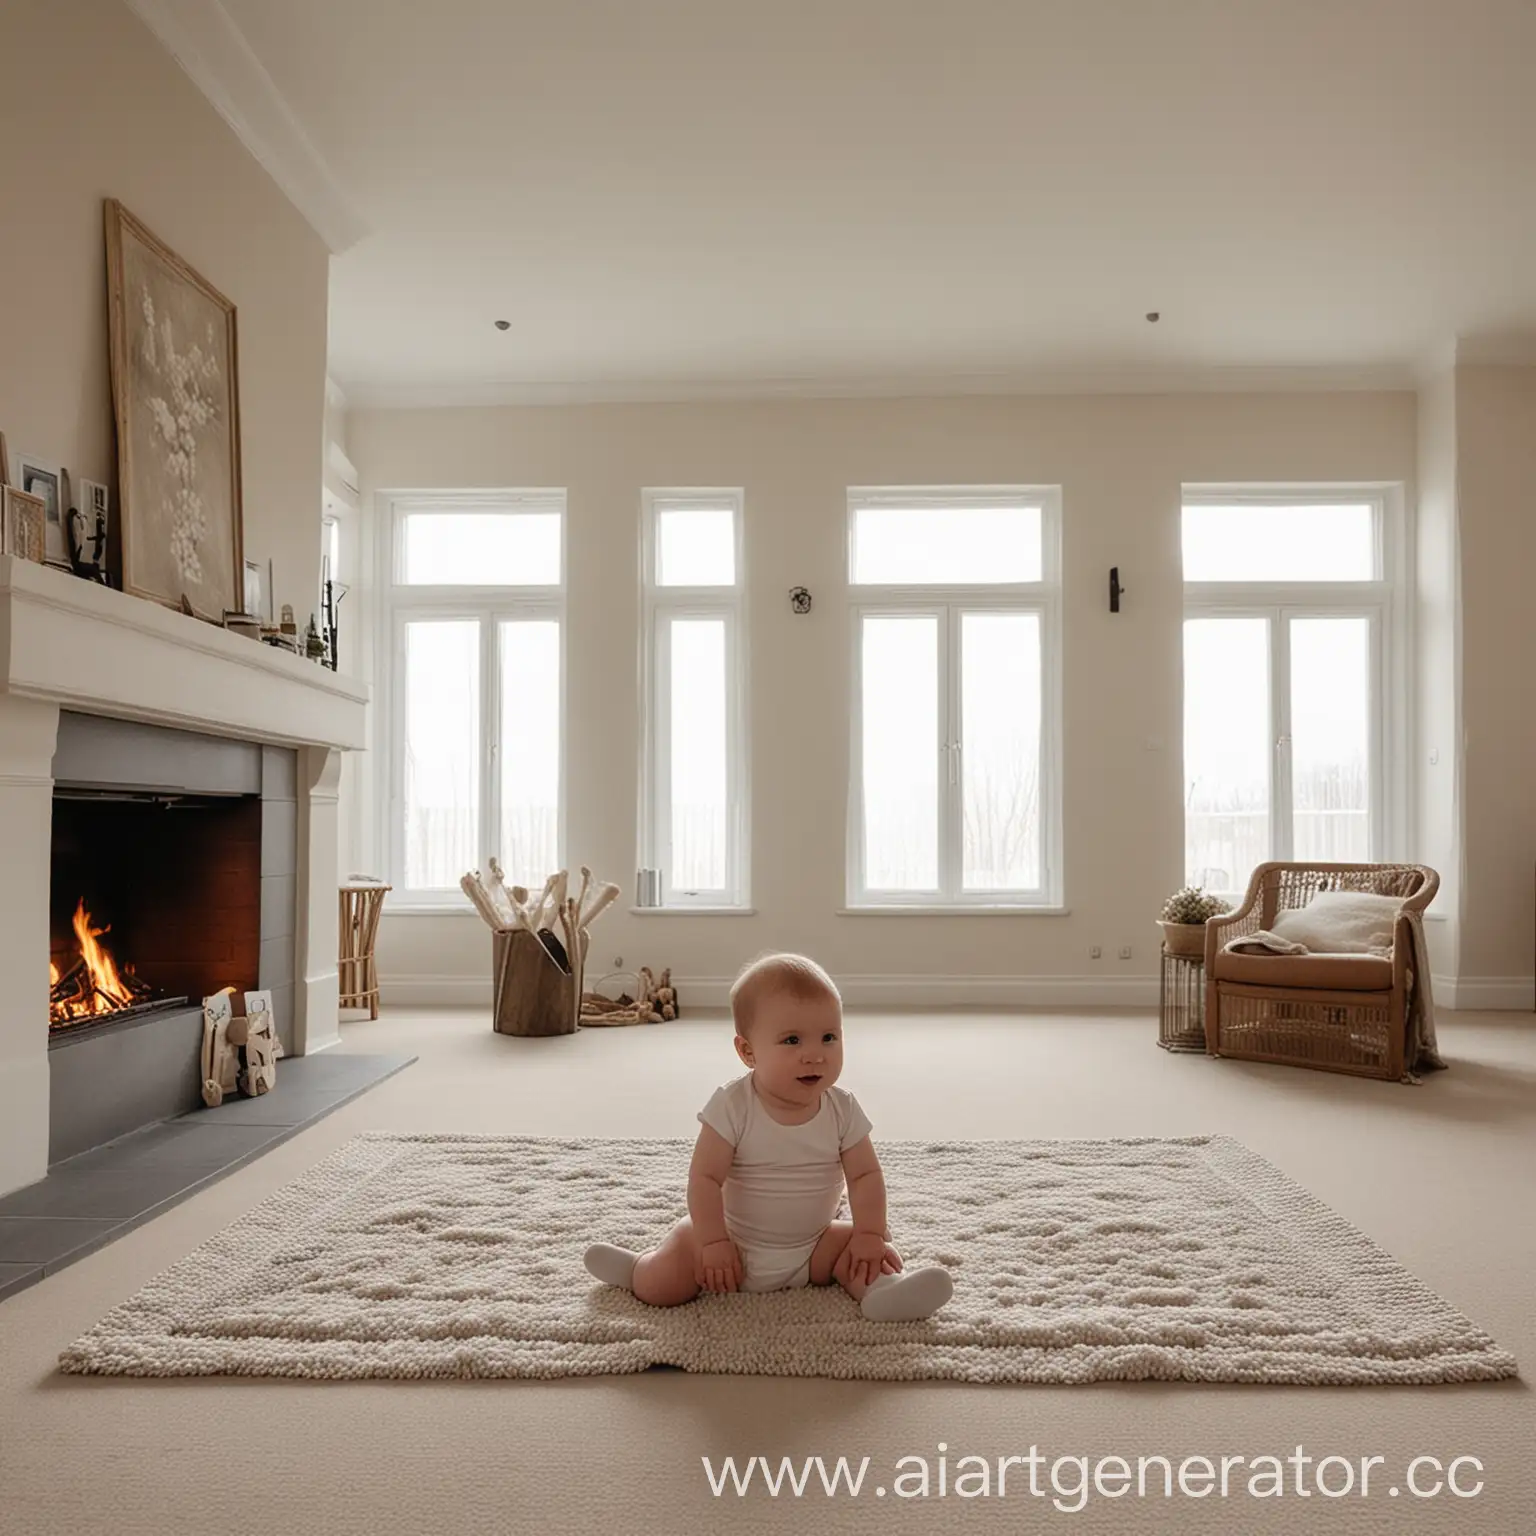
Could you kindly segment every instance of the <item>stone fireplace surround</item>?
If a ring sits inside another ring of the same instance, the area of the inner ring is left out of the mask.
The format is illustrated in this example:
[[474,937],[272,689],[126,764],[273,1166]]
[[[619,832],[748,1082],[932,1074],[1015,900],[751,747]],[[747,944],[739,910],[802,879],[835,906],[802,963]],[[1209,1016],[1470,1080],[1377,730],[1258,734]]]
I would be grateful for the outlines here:
[[7,555],[0,555],[0,1195],[43,1178],[48,1164],[50,1103],[48,1016],[49,885],[54,769],[61,711],[157,725],[249,743],[294,749],[296,920],[293,925],[291,1049],[302,1056],[337,1042],[337,790],[342,752],[365,745],[367,685],[148,602]]

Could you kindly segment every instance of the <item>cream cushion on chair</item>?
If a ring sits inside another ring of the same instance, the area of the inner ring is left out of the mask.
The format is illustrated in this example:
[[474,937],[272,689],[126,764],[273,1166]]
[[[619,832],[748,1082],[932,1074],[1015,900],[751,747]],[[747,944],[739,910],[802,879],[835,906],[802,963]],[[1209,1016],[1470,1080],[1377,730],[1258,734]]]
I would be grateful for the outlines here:
[[1301,944],[1314,955],[1390,954],[1395,922],[1402,905],[1401,898],[1366,892],[1344,891],[1319,891],[1306,906],[1277,912],[1269,931],[1289,941]]

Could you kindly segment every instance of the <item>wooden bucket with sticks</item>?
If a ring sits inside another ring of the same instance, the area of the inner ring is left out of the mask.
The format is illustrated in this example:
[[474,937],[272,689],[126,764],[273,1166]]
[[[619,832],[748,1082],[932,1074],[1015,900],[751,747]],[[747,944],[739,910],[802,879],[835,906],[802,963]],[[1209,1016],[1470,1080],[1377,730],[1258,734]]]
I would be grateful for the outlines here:
[[568,874],[564,871],[551,875],[535,901],[523,886],[506,887],[500,866],[492,859],[488,879],[476,871],[462,877],[462,887],[493,933],[493,1027],[497,1032],[524,1037],[569,1034],[578,1029],[590,924],[620,894],[617,885],[603,884],[593,889],[591,871],[584,867],[578,896],[567,896]]

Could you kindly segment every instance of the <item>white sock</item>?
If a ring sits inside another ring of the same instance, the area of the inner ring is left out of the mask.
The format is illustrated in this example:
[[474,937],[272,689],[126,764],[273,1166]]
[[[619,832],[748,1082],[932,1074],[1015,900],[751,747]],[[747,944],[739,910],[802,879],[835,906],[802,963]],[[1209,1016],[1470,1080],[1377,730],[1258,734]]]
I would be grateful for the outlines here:
[[584,1256],[585,1267],[596,1278],[606,1284],[628,1290],[632,1289],[632,1276],[639,1255],[631,1251],[604,1243],[597,1243],[589,1247]]
[[935,1266],[881,1276],[868,1288],[861,1302],[861,1313],[867,1320],[898,1322],[926,1319],[949,1301],[953,1293],[953,1282],[947,1270]]

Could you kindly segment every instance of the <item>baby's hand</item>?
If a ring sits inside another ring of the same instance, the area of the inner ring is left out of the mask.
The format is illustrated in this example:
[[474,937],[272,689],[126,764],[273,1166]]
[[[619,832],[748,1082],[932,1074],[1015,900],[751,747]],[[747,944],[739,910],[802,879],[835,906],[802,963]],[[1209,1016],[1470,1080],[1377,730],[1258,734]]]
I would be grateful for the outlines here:
[[743,1276],[742,1264],[739,1252],[734,1242],[728,1238],[704,1244],[698,1251],[695,1267],[695,1280],[704,1289],[715,1293],[734,1292],[739,1289]]
[[879,1233],[855,1231],[848,1244],[850,1281],[871,1284],[884,1273],[892,1272],[887,1266],[888,1252],[894,1258],[894,1250],[889,1250],[884,1236]]

